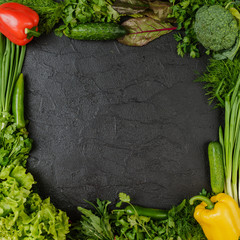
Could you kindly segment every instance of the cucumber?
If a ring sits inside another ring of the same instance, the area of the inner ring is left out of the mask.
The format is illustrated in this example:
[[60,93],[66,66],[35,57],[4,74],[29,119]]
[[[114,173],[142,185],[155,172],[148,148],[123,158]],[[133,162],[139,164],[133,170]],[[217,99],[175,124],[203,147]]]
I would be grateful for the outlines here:
[[115,23],[86,23],[84,24],[80,24],[75,27],[70,29],[70,28],[65,29],[63,32],[66,36],[73,39],[82,40],[113,40],[119,38],[123,36],[127,33],[126,29],[122,26]]
[[219,142],[210,142],[208,146],[208,153],[210,172],[210,178],[212,191],[216,194],[223,192],[224,188],[224,172],[223,157],[222,148]]

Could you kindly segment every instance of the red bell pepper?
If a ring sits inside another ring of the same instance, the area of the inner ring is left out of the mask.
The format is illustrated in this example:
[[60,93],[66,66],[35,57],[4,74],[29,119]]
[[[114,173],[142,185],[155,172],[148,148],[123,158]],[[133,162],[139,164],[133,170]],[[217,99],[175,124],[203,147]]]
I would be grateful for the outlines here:
[[38,36],[41,34],[38,31],[39,16],[38,15],[35,11],[28,7],[18,3],[11,2],[9,3],[5,3],[0,5],[0,32],[4,35],[11,41],[17,45],[21,45],[21,46],[25,45],[30,42],[33,38],[33,36]]

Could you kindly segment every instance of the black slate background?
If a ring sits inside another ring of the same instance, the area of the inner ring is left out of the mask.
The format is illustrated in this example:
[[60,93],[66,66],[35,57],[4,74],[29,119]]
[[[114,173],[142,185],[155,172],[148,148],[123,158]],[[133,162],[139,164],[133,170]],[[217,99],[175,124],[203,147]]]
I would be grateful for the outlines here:
[[79,216],[76,210],[77,205],[87,206],[83,199],[93,201],[97,198],[106,199],[116,202],[119,192],[130,193],[133,203],[151,207],[168,208],[186,198],[198,193],[204,187],[210,190],[207,154],[207,145],[209,141],[217,139],[219,120],[219,111],[209,106],[201,84],[193,82],[197,72],[204,72],[207,62],[207,56],[199,59],[182,58],[176,55],[176,43],[171,33],[144,47],[138,48],[124,46],[116,42],[85,42],[56,37],[52,34],[35,40],[29,44],[24,67],[26,79],[26,114],[30,122],[28,128],[34,145],[28,165],[30,171],[38,182],[37,187],[42,197],[50,197],[56,206],[66,211],[73,220]]

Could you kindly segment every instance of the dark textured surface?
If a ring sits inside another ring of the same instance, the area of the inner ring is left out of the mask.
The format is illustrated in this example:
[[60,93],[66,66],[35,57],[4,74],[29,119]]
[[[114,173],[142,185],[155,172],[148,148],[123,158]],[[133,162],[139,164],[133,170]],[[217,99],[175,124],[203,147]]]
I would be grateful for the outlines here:
[[44,197],[50,196],[56,206],[65,210],[72,218],[77,218],[76,205],[86,206],[84,199],[92,201],[98,198],[116,201],[119,192],[123,191],[131,195],[134,203],[152,207],[169,208],[172,204],[177,204],[183,199],[199,192],[204,187],[209,189],[209,180],[207,156],[207,143],[212,140],[216,140],[219,123],[219,112],[210,108],[201,85],[193,82],[196,77],[196,72],[201,72],[206,68],[207,58],[203,57],[199,59],[182,58],[176,55],[176,44],[171,34],[163,37],[142,48],[127,47],[114,42],[84,42],[55,37],[54,34],[40,38],[29,44],[24,68],[27,84],[26,114],[30,121],[29,132],[34,141],[34,145],[29,162],[29,169],[37,180],[40,193]]

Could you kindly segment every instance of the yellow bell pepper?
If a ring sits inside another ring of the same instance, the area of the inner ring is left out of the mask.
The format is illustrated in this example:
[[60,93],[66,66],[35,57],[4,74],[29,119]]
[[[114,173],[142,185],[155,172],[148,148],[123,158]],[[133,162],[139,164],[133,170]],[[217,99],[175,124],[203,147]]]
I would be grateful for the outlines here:
[[201,226],[208,240],[238,240],[240,236],[240,210],[237,203],[233,198],[226,194],[222,193],[212,197],[211,200],[209,198],[202,196],[196,196],[190,199],[190,204],[193,204],[195,200],[200,200],[203,202],[195,208],[194,217]]

